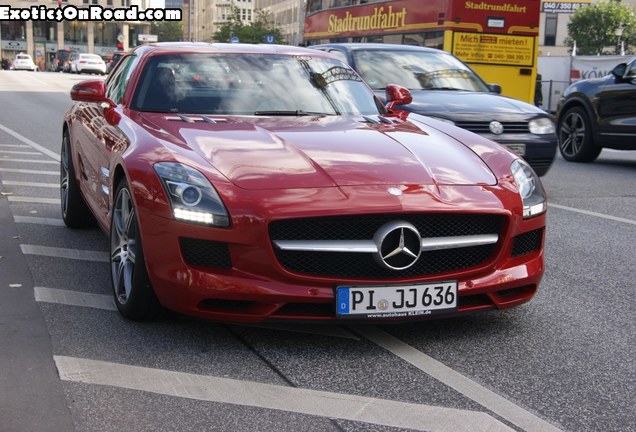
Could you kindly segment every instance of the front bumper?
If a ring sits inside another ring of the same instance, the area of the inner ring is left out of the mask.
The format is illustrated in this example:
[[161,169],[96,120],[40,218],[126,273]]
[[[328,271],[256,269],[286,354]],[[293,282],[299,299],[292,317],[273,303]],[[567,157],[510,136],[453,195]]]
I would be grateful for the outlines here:
[[[277,260],[267,229],[267,219],[234,214],[232,229],[221,229],[183,223],[145,211],[138,211],[145,257],[151,283],[161,303],[167,308],[190,316],[230,322],[257,323],[265,321],[336,321],[335,288],[341,285],[395,285],[453,280],[458,282],[458,308],[446,316],[472,312],[515,307],[530,300],[536,293],[544,271],[543,251],[545,214],[526,221],[517,216],[508,214],[495,252],[484,263],[461,270],[421,276],[392,279],[355,279],[295,273],[283,267]],[[532,246],[519,249],[517,240],[529,233],[536,234],[537,239]],[[419,316],[414,318],[382,318],[381,321],[424,319],[430,316]],[[200,244],[204,246],[194,257],[188,250]],[[396,220],[403,214],[394,210]],[[505,209],[499,208],[499,214],[505,214]],[[187,242],[191,246],[184,247],[184,238]],[[460,202],[466,197],[458,196]]]

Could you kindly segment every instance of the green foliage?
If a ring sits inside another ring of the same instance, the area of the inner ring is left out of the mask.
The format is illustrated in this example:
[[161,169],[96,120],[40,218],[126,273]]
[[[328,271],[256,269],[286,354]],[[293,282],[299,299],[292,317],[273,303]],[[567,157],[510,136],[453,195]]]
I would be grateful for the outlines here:
[[617,28],[622,27],[624,32],[619,39],[624,42],[625,52],[633,52],[636,45],[636,12],[632,6],[614,1],[608,1],[600,0],[599,2],[578,8],[568,24],[568,36],[565,41],[566,46],[573,47],[575,40],[578,55],[617,54],[618,37],[615,33]]
[[158,42],[180,41],[183,40],[183,25],[182,21],[156,21],[151,23],[151,33],[158,36]]
[[244,24],[241,19],[239,7],[233,7],[231,14],[226,23],[221,26],[218,31],[214,33],[212,37],[213,41],[222,42],[230,42],[232,37],[238,37],[241,43],[266,43],[266,36],[271,34],[274,38],[274,43],[280,44],[284,42],[281,30],[273,25],[271,21],[270,13],[262,10],[256,13],[256,18],[252,23]]

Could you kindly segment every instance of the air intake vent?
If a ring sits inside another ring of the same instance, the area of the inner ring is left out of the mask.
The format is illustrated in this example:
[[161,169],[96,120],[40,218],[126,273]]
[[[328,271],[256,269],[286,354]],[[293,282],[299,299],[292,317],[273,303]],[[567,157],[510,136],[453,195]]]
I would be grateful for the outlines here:
[[542,240],[542,229],[538,229],[533,231],[528,232],[515,237],[512,251],[511,255],[514,257],[524,255],[535,251],[540,249]]
[[226,243],[197,239],[181,237],[179,240],[183,257],[187,264],[194,266],[204,267],[227,268],[232,267],[229,251]]

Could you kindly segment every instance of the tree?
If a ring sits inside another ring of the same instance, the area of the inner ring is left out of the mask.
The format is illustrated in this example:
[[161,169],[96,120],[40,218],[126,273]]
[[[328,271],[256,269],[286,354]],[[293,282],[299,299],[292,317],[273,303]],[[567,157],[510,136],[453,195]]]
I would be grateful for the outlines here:
[[158,36],[158,42],[179,41],[183,40],[183,25],[182,21],[162,21],[156,22],[156,21],[151,23],[151,33]]
[[629,5],[613,1],[606,2],[602,0],[596,3],[581,7],[574,13],[568,25],[568,36],[565,41],[566,45],[572,48],[576,41],[577,54],[584,55],[609,54],[616,54],[618,50],[619,38],[616,34],[617,29],[623,29],[620,39],[624,44],[626,52],[632,51],[631,47],[636,46],[636,11]]
[[227,20],[212,37],[213,41],[224,42],[230,42],[233,37],[238,37],[241,43],[266,43],[266,38],[268,35],[274,38],[274,43],[285,43],[281,30],[271,23],[271,13],[264,10],[257,11],[255,20],[247,25],[242,22],[240,9],[237,7],[233,7],[230,15]]

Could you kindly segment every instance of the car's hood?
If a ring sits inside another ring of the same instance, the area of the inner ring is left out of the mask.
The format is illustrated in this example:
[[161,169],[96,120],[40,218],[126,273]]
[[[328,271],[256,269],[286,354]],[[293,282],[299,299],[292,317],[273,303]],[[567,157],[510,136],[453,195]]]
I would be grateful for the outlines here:
[[517,122],[519,116],[529,118],[539,114],[546,115],[544,111],[528,103],[504,96],[492,93],[461,91],[429,90],[415,90],[411,92],[414,101],[410,104],[403,106],[404,109],[426,115],[433,115],[437,113],[443,116],[450,118],[456,115],[466,115],[470,116],[486,114],[489,119],[505,119],[509,121],[512,115]]
[[213,122],[203,122],[200,116],[188,116],[189,122],[175,115],[143,113],[145,122],[150,122],[166,136],[171,136],[173,142],[195,152],[237,186],[246,189],[271,189],[297,187],[324,187],[366,185],[434,185],[451,184],[455,185],[496,184],[496,178],[482,160],[472,151],[461,143],[436,129],[396,120],[392,123],[372,123],[361,117],[214,117],[209,117]]

